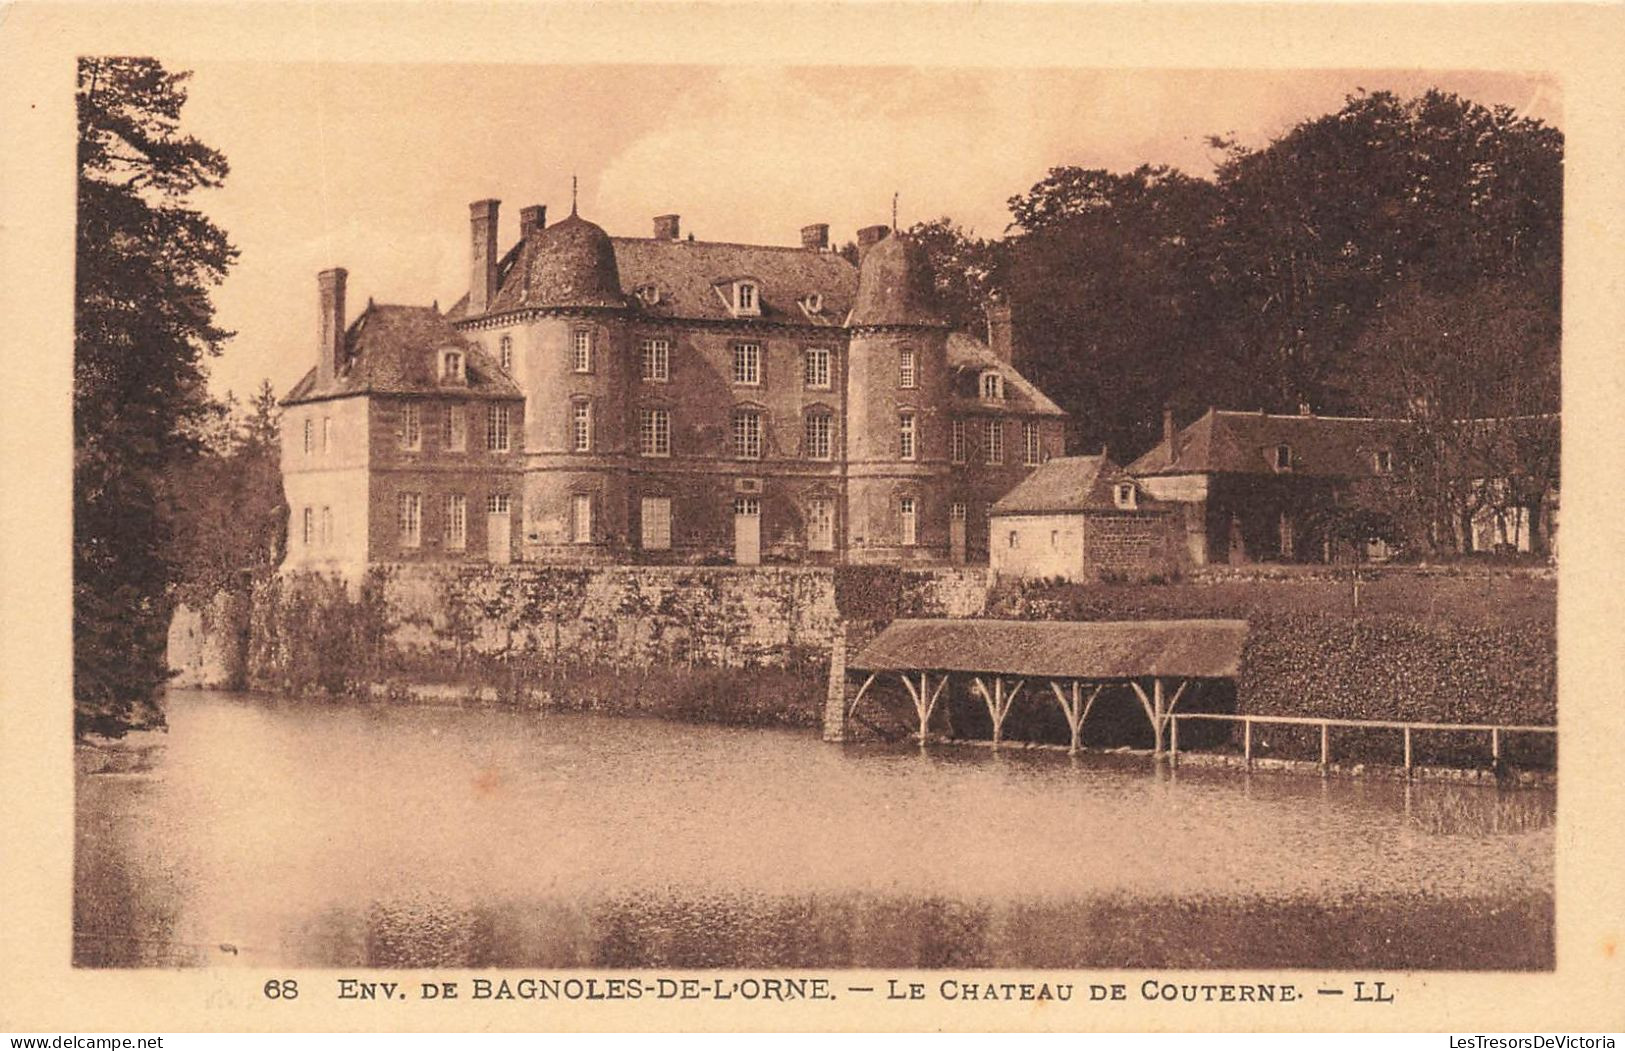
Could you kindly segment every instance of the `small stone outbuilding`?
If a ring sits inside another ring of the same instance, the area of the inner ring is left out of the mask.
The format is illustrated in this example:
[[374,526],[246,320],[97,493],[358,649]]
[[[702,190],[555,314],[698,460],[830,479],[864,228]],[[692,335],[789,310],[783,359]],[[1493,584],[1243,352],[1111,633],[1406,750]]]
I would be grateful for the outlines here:
[[1175,507],[1150,499],[1132,477],[1104,453],[1100,455],[1056,458],[1043,465],[993,505],[990,512],[990,566],[1001,576],[1029,579],[1060,579],[1082,582],[1116,579],[1132,580],[1171,575],[1180,568],[1182,553],[1182,521]]

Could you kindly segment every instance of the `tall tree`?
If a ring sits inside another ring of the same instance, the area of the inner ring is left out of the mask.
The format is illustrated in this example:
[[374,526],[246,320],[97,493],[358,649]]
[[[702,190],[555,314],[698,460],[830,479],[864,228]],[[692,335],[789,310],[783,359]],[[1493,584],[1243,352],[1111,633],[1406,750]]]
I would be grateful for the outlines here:
[[974,334],[985,333],[987,324],[985,307],[989,297],[997,286],[997,275],[1002,261],[1001,242],[978,238],[946,216],[931,221],[917,223],[904,232],[923,247],[932,270],[933,281],[940,306],[957,329]]
[[186,100],[185,73],[172,73],[150,58],[95,57],[80,60],[77,83],[78,161],[75,315],[74,686],[77,731],[119,734],[132,727],[162,724],[156,693],[166,678],[164,649],[174,568],[162,491],[164,472],[197,452],[211,403],[205,387],[205,357],[218,353],[229,334],[216,325],[210,294],[237,255],[226,234],[189,203],[193,192],[221,185],[228,169],[224,156],[181,131],[180,114]]

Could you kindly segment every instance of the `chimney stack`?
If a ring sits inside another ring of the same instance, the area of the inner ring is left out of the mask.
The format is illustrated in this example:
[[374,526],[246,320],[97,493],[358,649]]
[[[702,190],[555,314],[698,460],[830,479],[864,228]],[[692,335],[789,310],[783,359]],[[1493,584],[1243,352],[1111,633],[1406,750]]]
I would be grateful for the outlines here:
[[817,223],[801,227],[801,244],[804,249],[816,251],[823,251],[828,248],[829,238],[829,225],[824,223]]
[[857,242],[860,254],[881,241],[890,233],[890,229],[885,225],[874,225],[857,230]]
[[546,224],[546,206],[538,204],[522,208],[520,212],[520,223],[521,239],[527,239],[534,233],[543,229]]
[[653,217],[653,235],[655,239],[675,241],[680,239],[680,216],[675,213]]
[[469,301],[470,315],[484,313],[489,307],[497,291],[497,238],[500,201],[492,198],[471,203],[471,253],[472,259]]
[[1010,304],[1001,297],[995,297],[986,303],[988,346],[1001,361],[1014,364],[1014,355],[1012,311]]
[[1179,454],[1177,431],[1175,427],[1173,410],[1169,407],[1165,407],[1163,414],[1163,437],[1169,448],[1169,464],[1177,462]]
[[334,268],[318,273],[319,305],[318,388],[330,387],[344,362],[345,346],[345,303],[347,272],[344,268]]

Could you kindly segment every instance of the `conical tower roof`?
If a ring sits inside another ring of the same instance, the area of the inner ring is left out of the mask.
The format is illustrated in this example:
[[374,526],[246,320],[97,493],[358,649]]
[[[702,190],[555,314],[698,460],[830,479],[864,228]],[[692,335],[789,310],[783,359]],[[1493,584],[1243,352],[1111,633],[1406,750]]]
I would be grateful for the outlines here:
[[525,305],[547,307],[620,307],[625,305],[612,241],[602,228],[572,212],[569,217],[532,235],[520,261],[524,269],[521,298]]
[[862,258],[856,302],[848,321],[849,326],[901,325],[946,327],[948,323],[938,304],[928,260],[921,245],[905,235],[893,234],[869,248]]

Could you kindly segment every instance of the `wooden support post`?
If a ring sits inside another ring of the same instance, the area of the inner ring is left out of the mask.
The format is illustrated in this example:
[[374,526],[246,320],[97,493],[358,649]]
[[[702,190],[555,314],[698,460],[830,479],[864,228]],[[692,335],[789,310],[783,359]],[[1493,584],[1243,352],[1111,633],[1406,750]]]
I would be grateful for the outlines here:
[[931,711],[928,699],[928,673],[923,671],[920,674],[920,683],[916,703],[920,721],[919,732],[919,741],[922,747],[926,744]]
[[1329,736],[1330,724],[1323,722],[1320,728],[1320,765],[1324,773],[1329,766]]
[[1171,764],[1177,765],[1178,749],[1178,717],[1170,713],[1168,717],[1170,733],[1169,746],[1169,757]]
[[1501,745],[1499,728],[1492,728],[1490,732],[1491,736],[1492,761],[1498,764],[1501,757]]
[[1412,731],[1411,727],[1407,726],[1403,728],[1404,748],[1404,767],[1409,777],[1413,762],[1412,739]]
[[1154,754],[1160,756],[1163,752],[1163,734],[1166,717],[1166,704],[1163,680],[1157,677],[1153,682],[1153,704]]
[[1252,721],[1250,717],[1244,717],[1243,721],[1244,731],[1244,761],[1250,769],[1252,762]]

